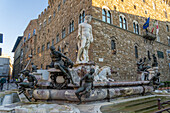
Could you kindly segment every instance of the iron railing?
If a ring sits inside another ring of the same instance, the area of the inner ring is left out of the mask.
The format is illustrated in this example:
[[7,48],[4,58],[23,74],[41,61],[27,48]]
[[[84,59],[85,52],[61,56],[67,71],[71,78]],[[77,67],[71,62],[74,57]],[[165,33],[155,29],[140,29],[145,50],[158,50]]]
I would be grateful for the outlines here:
[[[158,100],[158,110],[160,110],[154,113],[161,113],[165,111],[169,113],[170,113],[170,107],[168,108],[166,108],[162,105],[170,105],[170,101],[162,102],[161,101],[160,97]],[[161,109],[162,109],[162,110],[161,111]]]

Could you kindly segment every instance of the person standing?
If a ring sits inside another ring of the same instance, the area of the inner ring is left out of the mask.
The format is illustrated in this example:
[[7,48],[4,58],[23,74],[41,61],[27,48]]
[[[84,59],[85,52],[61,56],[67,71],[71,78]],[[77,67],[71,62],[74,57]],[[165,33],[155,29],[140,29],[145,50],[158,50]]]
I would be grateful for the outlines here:
[[3,86],[5,82],[6,84],[6,80],[3,76],[0,80],[0,83],[1,87],[0,85],[1,91],[3,90]]

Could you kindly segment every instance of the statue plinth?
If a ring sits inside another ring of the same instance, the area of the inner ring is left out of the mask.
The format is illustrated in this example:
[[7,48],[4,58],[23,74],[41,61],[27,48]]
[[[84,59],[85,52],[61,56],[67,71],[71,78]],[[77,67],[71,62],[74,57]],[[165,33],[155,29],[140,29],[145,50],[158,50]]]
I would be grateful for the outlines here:
[[47,71],[50,73],[49,80],[51,85],[50,86],[50,87],[58,89],[61,89],[67,87],[69,82],[67,77],[65,77],[67,76],[63,74],[65,73],[61,72],[61,70],[53,68],[51,68]]
[[88,66],[95,65],[95,62],[87,62],[85,63],[78,63],[74,64],[74,67],[83,66],[87,66],[90,65]]

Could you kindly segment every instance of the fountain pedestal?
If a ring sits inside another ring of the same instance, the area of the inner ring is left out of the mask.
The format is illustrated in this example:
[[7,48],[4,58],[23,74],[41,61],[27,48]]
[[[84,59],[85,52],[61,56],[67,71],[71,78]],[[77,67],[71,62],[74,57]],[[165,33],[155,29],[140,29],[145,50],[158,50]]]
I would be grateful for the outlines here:
[[67,79],[66,75],[63,74],[65,73],[63,73],[58,69],[52,68],[48,70],[49,74],[50,72],[49,81],[52,81],[50,83],[51,87],[57,89],[61,89],[68,86],[69,81],[70,82],[68,78]]

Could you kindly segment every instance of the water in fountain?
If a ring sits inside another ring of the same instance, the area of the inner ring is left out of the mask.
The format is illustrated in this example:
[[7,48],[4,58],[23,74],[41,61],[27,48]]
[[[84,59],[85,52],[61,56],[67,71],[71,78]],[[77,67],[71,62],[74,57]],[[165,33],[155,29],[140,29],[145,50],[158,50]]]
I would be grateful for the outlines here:
[[2,102],[2,105],[11,104],[12,102],[12,94],[7,94],[9,95],[5,95]]
[[2,104],[0,105],[3,105],[15,103],[20,101],[19,97],[17,93],[11,93],[13,94],[8,94],[3,97],[5,98],[2,98]]

